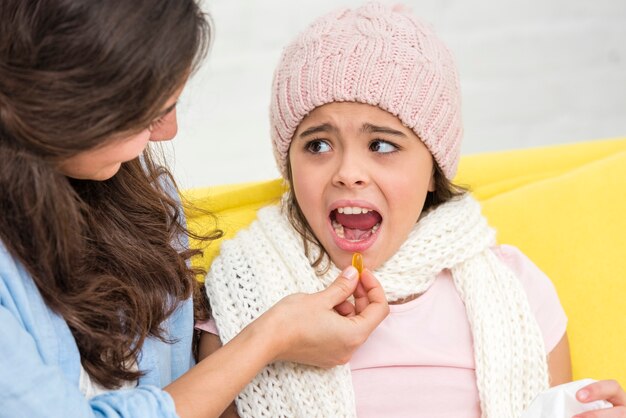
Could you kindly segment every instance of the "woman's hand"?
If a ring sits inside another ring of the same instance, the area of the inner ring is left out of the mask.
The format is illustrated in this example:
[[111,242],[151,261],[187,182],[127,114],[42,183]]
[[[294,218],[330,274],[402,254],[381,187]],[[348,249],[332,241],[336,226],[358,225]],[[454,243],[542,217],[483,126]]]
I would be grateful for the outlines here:
[[614,407],[599,410],[589,411],[577,415],[572,418],[621,418],[626,417],[626,393],[616,380],[602,380],[593,383],[582,388],[577,392],[576,396],[579,401],[585,403],[601,400],[605,400],[611,403]]
[[[360,282],[355,267],[348,267],[326,290],[313,294],[298,294],[289,296],[280,301],[276,305],[245,328],[229,342],[206,357],[188,372],[165,388],[175,402],[177,412],[181,418],[219,417],[221,413],[236,414],[233,409],[227,409],[237,395],[263,367],[275,360],[287,360],[324,367],[347,363],[352,354],[387,315],[389,310],[383,290],[371,273],[363,271]],[[351,296],[355,297],[354,305],[346,301]]]
[[[276,342],[275,360],[285,360],[323,367],[331,367],[348,362],[354,352],[389,313],[389,308],[381,285],[368,270],[363,270],[360,281],[355,267],[349,266],[327,289],[314,294],[296,294],[286,297],[280,301],[264,315],[256,321],[258,326],[264,326],[273,331],[267,336]],[[346,300],[354,295],[354,304]]]

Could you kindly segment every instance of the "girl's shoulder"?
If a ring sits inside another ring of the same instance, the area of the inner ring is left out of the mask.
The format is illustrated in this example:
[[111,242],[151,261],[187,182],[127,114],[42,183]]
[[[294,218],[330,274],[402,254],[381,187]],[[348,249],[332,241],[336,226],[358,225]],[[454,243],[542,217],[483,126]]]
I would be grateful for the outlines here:
[[558,296],[557,290],[548,276],[527,256],[515,246],[503,244],[491,248],[494,253],[515,275],[520,281],[525,291],[531,310],[538,322],[542,332],[547,350],[550,351],[558,342],[564,334],[567,322],[567,318]]
[[518,277],[529,297],[538,297],[544,294],[545,292],[556,293],[554,286],[548,276],[526,255],[518,248],[514,246],[506,244],[501,244],[492,248],[493,253]]
[[517,247],[509,244],[500,244],[491,248],[493,253],[517,275],[527,279],[533,279],[537,281],[550,281],[547,275],[525,254]]

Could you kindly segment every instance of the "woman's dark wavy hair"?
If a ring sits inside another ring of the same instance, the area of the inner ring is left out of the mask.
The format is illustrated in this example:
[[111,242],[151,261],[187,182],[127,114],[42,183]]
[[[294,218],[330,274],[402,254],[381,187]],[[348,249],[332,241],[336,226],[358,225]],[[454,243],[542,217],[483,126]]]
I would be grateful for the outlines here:
[[175,244],[180,237],[189,236],[173,195],[177,190],[169,172],[146,151],[143,156],[123,164],[118,174],[106,181],[71,180],[58,171],[59,161],[94,148],[119,134],[137,132],[150,125],[173,93],[181,86],[206,53],[210,39],[210,25],[194,0],[1,0],[0,5],[0,238],[6,247],[29,271],[46,304],[66,320],[80,350],[82,365],[94,380],[111,389],[143,375],[131,368],[147,336],[169,341],[161,325],[180,303],[193,293],[196,272],[186,264],[195,252]]
[[[298,233],[302,236],[305,253],[308,258],[311,254],[311,245],[318,250],[315,252],[319,254],[311,264],[313,268],[317,269],[318,273],[323,273],[327,271],[330,266],[328,263],[323,264],[324,260],[328,260],[328,255],[320,242],[315,236],[312,229],[305,217],[293,192],[293,183],[292,170],[289,158],[287,160],[287,181],[289,188],[287,198],[283,207],[291,224]],[[455,184],[447,178],[437,163],[433,160],[433,175],[435,191],[427,193],[422,211],[424,213],[433,209],[442,204],[455,198],[459,197],[468,192],[468,188]]]

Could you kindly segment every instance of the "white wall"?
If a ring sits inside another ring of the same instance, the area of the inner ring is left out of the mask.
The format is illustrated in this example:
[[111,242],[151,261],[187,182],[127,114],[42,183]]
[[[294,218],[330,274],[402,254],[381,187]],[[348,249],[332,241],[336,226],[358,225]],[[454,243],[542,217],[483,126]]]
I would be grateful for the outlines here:
[[[433,25],[455,54],[460,69],[465,127],[463,154],[486,151],[528,147],[626,135],[626,0],[406,0],[414,12]],[[277,178],[269,140],[268,105],[273,68],[284,46],[316,17],[341,5],[357,6],[361,1],[337,0],[205,0],[204,7],[214,18],[214,42],[207,61],[190,82],[179,104],[179,135],[172,145],[175,174],[183,187],[193,187]]]

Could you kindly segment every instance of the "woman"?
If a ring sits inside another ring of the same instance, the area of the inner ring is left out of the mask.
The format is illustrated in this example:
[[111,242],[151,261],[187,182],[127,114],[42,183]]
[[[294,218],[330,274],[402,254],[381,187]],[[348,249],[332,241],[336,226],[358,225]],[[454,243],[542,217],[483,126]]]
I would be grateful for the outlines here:
[[[209,40],[209,28],[194,0],[3,0],[0,4],[0,405],[0,417],[71,417],[96,416],[125,417],[216,417],[255,374],[273,360],[291,360],[319,366],[342,364],[389,311],[381,288],[371,275],[358,286],[355,268],[349,268],[323,293],[287,297],[221,349],[192,368],[191,348],[193,320],[191,299],[195,281],[187,260],[196,253],[184,247],[188,236],[177,201],[175,185],[168,171],[154,162],[146,145],[151,141],[171,140],[176,133],[176,102],[187,79],[205,53]],[[345,300],[354,293],[359,310]]]

